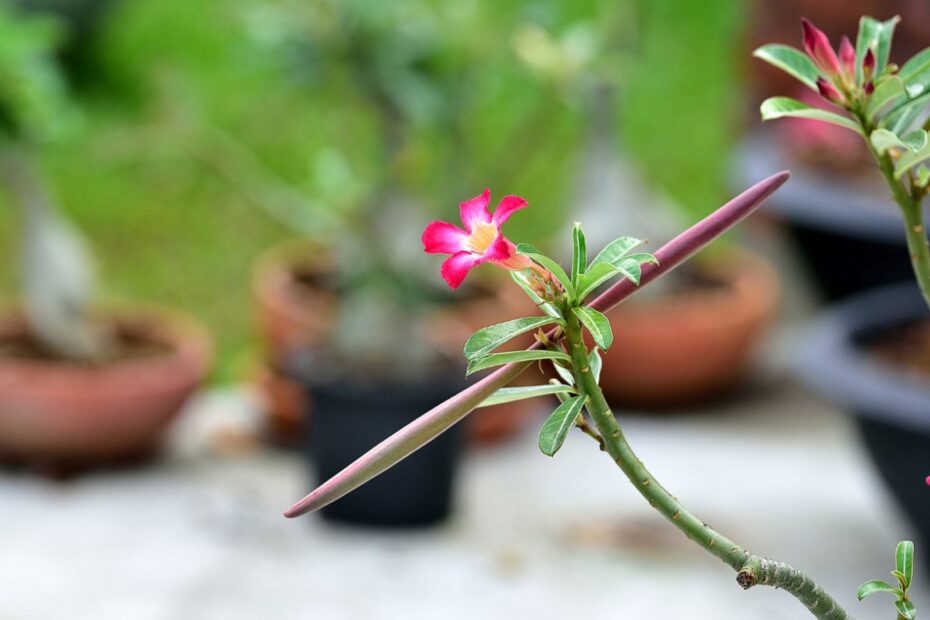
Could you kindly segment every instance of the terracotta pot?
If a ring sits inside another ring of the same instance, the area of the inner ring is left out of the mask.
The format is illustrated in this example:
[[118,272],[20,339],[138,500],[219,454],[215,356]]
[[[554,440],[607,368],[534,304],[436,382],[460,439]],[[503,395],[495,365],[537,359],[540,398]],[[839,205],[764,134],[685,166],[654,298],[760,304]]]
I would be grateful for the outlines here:
[[[283,362],[293,350],[321,344],[334,325],[339,302],[338,295],[325,286],[330,267],[324,252],[307,242],[291,242],[272,249],[257,262],[253,277],[253,290],[256,302],[259,326],[266,357],[265,368],[260,372],[259,384],[266,393],[269,427],[274,439],[285,444],[294,444],[301,435],[300,425],[307,412],[300,386],[281,372]],[[457,358],[467,337],[478,328],[508,319],[537,313],[530,303],[508,279],[499,283],[473,287],[472,295],[436,312],[431,318],[428,327],[429,338],[453,359]],[[492,443],[508,437],[524,426],[535,410],[532,402],[519,402],[476,411],[469,417],[467,434],[472,440]],[[527,371],[516,384],[532,382],[534,373]],[[513,347],[529,346],[530,338],[515,340]]]
[[601,382],[608,400],[619,407],[630,406],[649,408],[686,405],[721,394],[736,383],[747,369],[751,351],[776,311],[779,287],[775,272],[762,258],[744,250],[732,250],[701,270],[703,275],[719,284],[659,298],[643,300],[632,298],[610,314],[615,342],[604,359]]
[[[177,314],[147,309],[113,312],[111,316],[118,333],[135,341],[155,346],[158,350],[97,365],[30,357],[0,356],[0,453],[4,458],[57,467],[86,466],[133,459],[149,453],[156,445],[162,431],[208,372],[211,347],[206,331],[191,320]],[[27,338],[28,331],[22,317],[14,314],[0,318],[0,343]]]

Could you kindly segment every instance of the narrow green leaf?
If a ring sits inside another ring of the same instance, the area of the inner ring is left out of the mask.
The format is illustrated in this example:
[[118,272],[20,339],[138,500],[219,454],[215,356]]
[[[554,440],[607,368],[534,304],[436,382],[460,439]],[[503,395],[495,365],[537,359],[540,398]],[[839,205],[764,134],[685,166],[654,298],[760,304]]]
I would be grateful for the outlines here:
[[565,353],[561,351],[536,349],[530,350],[510,351],[490,354],[478,358],[468,364],[466,376],[478,371],[509,363],[542,360],[558,360],[571,361],[571,358]]
[[873,580],[864,583],[859,586],[857,593],[858,600],[861,601],[866,597],[878,592],[887,592],[896,595],[896,596],[904,593],[900,590],[881,580]]
[[598,264],[603,263],[613,264],[619,259],[623,257],[634,248],[643,243],[643,240],[638,239],[631,237],[625,236],[614,240],[606,245],[595,257],[591,262],[589,266],[589,270]]
[[906,131],[914,120],[926,107],[930,99],[930,91],[921,95],[902,102],[890,110],[883,117],[879,123],[881,127],[889,129],[896,134],[900,135]]
[[899,179],[910,170],[915,167],[930,160],[930,145],[926,145],[920,150],[915,152],[911,151],[904,152],[899,158],[895,166],[894,173],[895,178]]
[[587,260],[586,243],[584,234],[580,223],[576,222],[573,228],[573,254],[571,278],[573,288],[577,289],[579,280],[586,270]]
[[896,16],[884,22],[879,21],[864,15],[860,20],[856,46],[856,74],[857,84],[863,84],[862,63],[867,51],[871,48],[876,59],[875,75],[880,75],[887,64],[892,40],[895,27],[900,18]]
[[790,46],[779,44],[768,44],[757,49],[753,52],[754,56],[786,72],[816,92],[819,92],[816,83],[819,72],[812,60],[804,53]]
[[907,587],[910,587],[913,575],[913,565],[914,545],[912,541],[902,541],[897,544],[895,555],[896,559],[896,570],[902,574],[905,578]]
[[908,620],[913,620],[916,616],[916,608],[913,602],[909,600],[897,600],[894,604],[899,614],[904,618]]
[[890,572],[896,579],[902,591],[906,590],[909,586],[906,576],[898,570],[894,570]]
[[561,319],[561,315],[558,309],[552,304],[543,299],[541,296],[534,291],[530,282],[530,277],[528,271],[517,271],[509,270],[510,276],[514,280],[537,307],[550,316]]
[[920,51],[905,62],[900,68],[897,74],[906,84],[924,73],[925,71],[930,70],[930,46]]
[[552,364],[556,372],[565,383],[571,386],[575,385],[574,377],[570,369],[556,362]]
[[594,346],[589,353],[588,360],[591,371],[596,383],[600,383],[600,378],[602,366],[602,360],[598,348]]
[[552,323],[561,323],[561,321],[550,316],[538,316],[515,319],[480,329],[470,336],[464,347],[464,354],[467,361],[471,362],[489,353],[518,335],[531,331]]
[[516,250],[518,254],[525,255],[549,270],[561,284],[570,297],[573,297],[574,291],[571,279],[561,266],[554,260],[542,253],[532,245],[524,243],[519,243]]
[[921,129],[916,130],[910,133],[902,139],[892,132],[885,129],[878,129],[872,132],[871,139],[873,145],[880,154],[883,154],[891,148],[897,148],[915,153],[923,149],[928,144],[928,135],[926,131]]
[[772,97],[762,103],[760,110],[763,120],[769,120],[786,117],[802,118],[830,123],[862,134],[862,130],[857,123],[846,117],[818,108],[813,107],[788,97]]
[[926,187],[930,181],[930,170],[926,167],[920,167],[917,173],[917,177],[916,182],[919,187]]
[[481,403],[478,407],[487,407],[541,396],[554,395],[558,396],[575,392],[571,386],[560,384],[549,384],[547,385],[500,388]]
[[623,276],[632,281],[635,285],[639,285],[641,277],[641,267],[638,261],[627,258],[620,261],[617,265],[618,270]]
[[609,263],[602,262],[594,265],[587,271],[580,281],[577,289],[576,298],[578,302],[582,302],[601,285],[621,272],[617,267]]
[[910,58],[900,69],[897,76],[906,84],[911,83],[921,78],[926,72],[930,71],[930,48],[926,48]]
[[552,457],[562,446],[569,430],[574,426],[575,421],[585,402],[584,396],[577,396],[560,404],[546,421],[540,431],[538,442],[540,450],[546,455]]
[[[868,118],[873,119],[886,106],[895,102],[903,101],[908,98],[908,94],[902,81],[898,76],[892,76],[883,79],[869,98],[865,110]],[[894,103],[895,107],[899,103]]]
[[591,335],[597,346],[606,351],[612,344],[613,337],[610,323],[606,316],[598,311],[588,307],[581,306],[579,307],[574,307],[573,311]]

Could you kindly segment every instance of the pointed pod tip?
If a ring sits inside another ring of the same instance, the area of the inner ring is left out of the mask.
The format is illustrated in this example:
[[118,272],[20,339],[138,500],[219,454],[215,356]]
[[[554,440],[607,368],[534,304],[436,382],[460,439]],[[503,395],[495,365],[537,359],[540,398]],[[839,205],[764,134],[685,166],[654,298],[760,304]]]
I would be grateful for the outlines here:
[[285,518],[292,519],[304,515],[317,509],[319,507],[313,505],[313,493],[309,494],[282,513]]

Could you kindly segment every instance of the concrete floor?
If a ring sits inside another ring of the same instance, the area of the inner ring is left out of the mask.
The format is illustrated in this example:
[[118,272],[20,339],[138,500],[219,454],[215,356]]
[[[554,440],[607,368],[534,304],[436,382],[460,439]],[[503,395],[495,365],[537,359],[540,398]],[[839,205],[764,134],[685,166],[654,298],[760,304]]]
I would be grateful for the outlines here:
[[[167,454],[153,466],[133,471],[96,473],[63,484],[26,474],[0,474],[0,620],[253,620],[257,618],[363,619],[647,617],[742,620],[808,618],[803,608],[787,594],[762,587],[743,593],[730,570],[697,549],[652,512],[609,461],[581,433],[574,433],[554,460],[537,453],[534,427],[508,445],[470,453],[462,466],[455,518],[444,527],[417,533],[392,534],[334,527],[312,517],[287,522],[279,512],[308,490],[308,473],[297,455],[236,442],[237,433],[251,429],[255,419],[247,393],[228,391],[204,394],[175,427]],[[854,591],[861,581],[889,576],[896,541],[912,535],[875,477],[845,418],[775,375],[727,403],[670,417],[621,416],[630,440],[659,479],[699,516],[756,552],[788,561],[811,573],[860,620],[893,618],[891,603],[880,595],[857,604]],[[930,606],[925,576],[918,573],[917,608]]]

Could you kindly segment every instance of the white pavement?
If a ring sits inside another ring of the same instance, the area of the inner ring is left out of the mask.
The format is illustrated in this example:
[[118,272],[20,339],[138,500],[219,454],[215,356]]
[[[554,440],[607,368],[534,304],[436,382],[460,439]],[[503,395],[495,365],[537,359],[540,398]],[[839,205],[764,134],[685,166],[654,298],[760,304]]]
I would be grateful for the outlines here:
[[[298,455],[261,448],[233,456],[217,453],[216,434],[253,424],[248,401],[240,391],[208,393],[182,418],[165,458],[142,470],[93,474],[65,484],[25,474],[0,474],[0,620],[253,620],[261,618],[299,618],[308,620],[478,618],[486,619],[560,618],[803,619],[807,613],[787,594],[762,587],[743,593],[730,570],[694,547],[650,510],[588,438],[574,433],[554,460],[535,450],[535,428],[504,447],[470,453],[463,466],[455,518],[445,527],[418,533],[391,534],[332,527],[314,517],[288,522],[279,513],[308,490],[308,475]],[[659,479],[702,518],[756,552],[788,561],[811,573],[860,620],[890,620],[892,604],[879,595],[859,604],[854,589],[864,580],[889,576],[895,542],[912,534],[875,477],[845,418],[777,378],[769,386],[711,409],[672,417],[622,416],[629,439]],[[930,614],[926,576],[918,573],[917,606]]]

